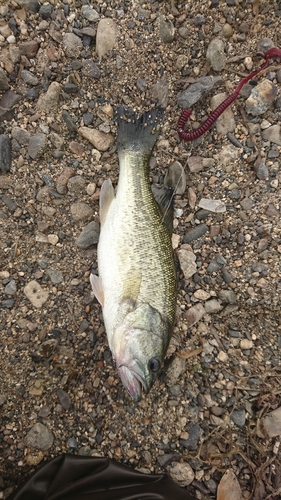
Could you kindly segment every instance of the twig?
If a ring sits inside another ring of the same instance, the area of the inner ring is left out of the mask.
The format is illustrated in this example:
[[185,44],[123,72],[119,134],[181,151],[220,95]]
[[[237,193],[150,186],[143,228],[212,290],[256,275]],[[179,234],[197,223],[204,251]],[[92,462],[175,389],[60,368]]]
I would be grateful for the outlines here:
[[265,500],[269,500],[273,498],[279,496],[277,495],[281,494],[281,487],[273,493],[270,493],[265,499]]
[[192,350],[182,351],[177,353],[176,355],[181,359],[188,359],[192,357],[196,356],[202,352],[203,351],[203,347],[199,347],[199,348]]

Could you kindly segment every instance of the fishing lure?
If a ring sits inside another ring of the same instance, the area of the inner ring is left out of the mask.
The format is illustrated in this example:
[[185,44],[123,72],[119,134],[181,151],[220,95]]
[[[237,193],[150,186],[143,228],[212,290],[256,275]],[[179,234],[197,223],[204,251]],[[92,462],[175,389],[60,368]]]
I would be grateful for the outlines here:
[[191,141],[195,140],[204,134],[215,122],[218,118],[237,97],[239,94],[243,86],[256,75],[267,67],[270,59],[274,57],[278,57],[281,58],[281,49],[274,47],[266,51],[265,57],[266,59],[264,63],[261,68],[253,72],[241,80],[232,94],[225,99],[210,115],[203,124],[200,125],[196,130],[189,132],[185,131],[184,127],[191,114],[192,111],[188,109],[184,109],[178,121],[177,127],[177,131],[180,138],[185,141]]

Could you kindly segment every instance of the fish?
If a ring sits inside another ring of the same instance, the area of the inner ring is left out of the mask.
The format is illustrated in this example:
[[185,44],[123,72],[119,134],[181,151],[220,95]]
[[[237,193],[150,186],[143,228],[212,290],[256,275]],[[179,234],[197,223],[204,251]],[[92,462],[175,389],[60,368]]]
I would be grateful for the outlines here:
[[93,292],[102,307],[104,324],[110,349],[122,382],[132,399],[136,402],[141,400],[143,393],[148,393],[161,370],[174,327],[176,306],[176,274],[171,239],[173,215],[173,190],[168,186],[163,186],[152,191],[149,178],[149,160],[160,131],[164,116],[164,110],[157,108],[147,111],[138,117],[132,109],[122,106],[117,109],[117,147],[120,169],[116,193],[110,179],[104,181],[101,188],[99,202],[101,227],[97,251],[98,257],[98,276],[90,273],[90,280]]

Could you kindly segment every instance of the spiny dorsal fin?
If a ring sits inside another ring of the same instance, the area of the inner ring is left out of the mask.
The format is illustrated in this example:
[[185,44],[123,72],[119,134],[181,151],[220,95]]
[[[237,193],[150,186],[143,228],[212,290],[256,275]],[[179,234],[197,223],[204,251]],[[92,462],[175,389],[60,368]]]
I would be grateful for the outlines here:
[[156,185],[151,185],[152,192],[155,200],[157,203],[163,216],[163,220],[168,230],[170,235],[172,235],[173,229],[173,199],[174,193],[173,189],[165,185],[161,187],[155,186]]

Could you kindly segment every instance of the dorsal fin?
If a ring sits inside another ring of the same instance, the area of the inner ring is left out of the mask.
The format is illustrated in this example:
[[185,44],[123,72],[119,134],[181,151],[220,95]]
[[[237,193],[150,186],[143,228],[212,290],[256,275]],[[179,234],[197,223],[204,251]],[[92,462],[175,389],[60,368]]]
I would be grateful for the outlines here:
[[166,185],[159,187],[151,184],[151,189],[155,200],[159,207],[163,217],[163,220],[171,236],[172,235],[173,229],[173,200],[174,192],[172,188]]

